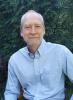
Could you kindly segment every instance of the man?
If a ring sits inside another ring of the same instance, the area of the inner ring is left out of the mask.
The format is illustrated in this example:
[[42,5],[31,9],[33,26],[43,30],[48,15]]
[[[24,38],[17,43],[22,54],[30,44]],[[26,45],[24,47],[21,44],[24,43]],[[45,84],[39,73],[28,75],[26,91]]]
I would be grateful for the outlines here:
[[[27,44],[27,46],[19,50],[11,56],[11,57],[8,64],[8,78],[5,93],[5,100],[17,100],[17,98],[20,92],[20,86],[22,86],[23,92],[23,96],[28,100],[64,100],[65,96],[64,95],[64,75],[66,74],[73,83],[73,54],[64,46],[58,44],[54,44],[49,42],[46,42],[43,38],[43,37],[45,33],[45,29],[43,17],[38,13],[32,10],[30,10],[24,14],[21,19],[21,35],[24,40]],[[71,99],[72,100],[73,100],[73,98]]]

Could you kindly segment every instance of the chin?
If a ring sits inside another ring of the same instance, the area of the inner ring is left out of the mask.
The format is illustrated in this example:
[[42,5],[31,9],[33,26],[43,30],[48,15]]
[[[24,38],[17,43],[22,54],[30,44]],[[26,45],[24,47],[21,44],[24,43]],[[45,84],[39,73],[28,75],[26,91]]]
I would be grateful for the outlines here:
[[40,44],[41,42],[42,41],[38,40],[34,39],[36,40],[29,41],[28,45],[35,46],[36,44],[36,46]]

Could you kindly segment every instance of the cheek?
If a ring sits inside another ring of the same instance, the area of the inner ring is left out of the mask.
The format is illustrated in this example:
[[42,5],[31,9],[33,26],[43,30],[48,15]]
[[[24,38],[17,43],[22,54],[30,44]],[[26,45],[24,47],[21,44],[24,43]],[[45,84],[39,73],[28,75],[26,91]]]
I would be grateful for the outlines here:
[[26,36],[30,33],[27,31],[22,31],[21,34],[22,38],[24,36]]

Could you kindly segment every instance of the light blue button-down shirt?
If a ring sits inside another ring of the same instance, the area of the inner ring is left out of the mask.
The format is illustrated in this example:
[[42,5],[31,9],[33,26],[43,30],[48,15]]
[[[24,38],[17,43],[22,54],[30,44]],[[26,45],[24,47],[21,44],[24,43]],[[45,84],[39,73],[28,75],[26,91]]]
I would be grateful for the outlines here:
[[54,44],[49,42],[47,42],[44,40],[42,40],[42,42],[40,46],[34,55],[28,51],[27,47],[22,48],[12,55],[9,61],[8,68],[8,78],[6,88],[4,95],[5,95],[5,100],[17,100],[18,94],[19,96],[20,88],[20,83],[23,89],[23,95],[29,100],[64,100],[65,96],[64,95],[64,74],[66,74],[73,83],[73,54],[64,46],[58,44]]

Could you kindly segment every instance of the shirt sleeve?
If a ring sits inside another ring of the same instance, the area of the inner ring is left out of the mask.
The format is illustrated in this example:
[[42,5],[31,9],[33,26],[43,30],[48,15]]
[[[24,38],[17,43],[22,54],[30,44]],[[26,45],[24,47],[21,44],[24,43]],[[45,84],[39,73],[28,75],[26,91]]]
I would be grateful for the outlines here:
[[65,57],[66,61],[65,59],[66,64],[64,65],[67,65],[62,68],[64,68],[64,72],[68,77],[73,84],[73,55],[71,51],[69,49],[65,48],[65,53],[64,51],[65,55]]
[[[65,52],[66,62],[66,66],[64,66],[64,72],[68,77],[73,84],[73,55],[69,49],[65,48]],[[73,100],[73,93],[70,99],[71,100]]]
[[73,93],[70,99],[71,100],[73,100]]
[[15,67],[14,63],[12,63],[11,59],[8,64],[8,77],[5,91],[4,95],[4,99],[7,100],[17,100],[17,98],[20,92],[20,84],[16,75],[14,71],[14,67]]

